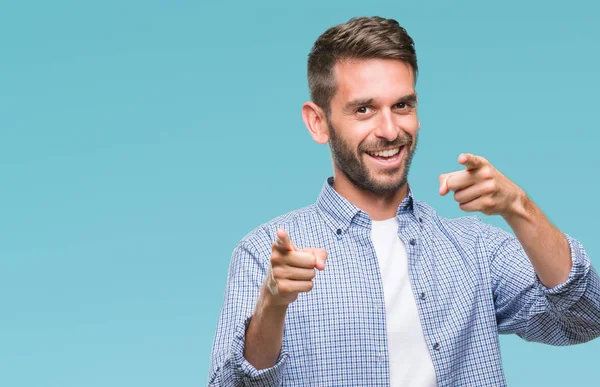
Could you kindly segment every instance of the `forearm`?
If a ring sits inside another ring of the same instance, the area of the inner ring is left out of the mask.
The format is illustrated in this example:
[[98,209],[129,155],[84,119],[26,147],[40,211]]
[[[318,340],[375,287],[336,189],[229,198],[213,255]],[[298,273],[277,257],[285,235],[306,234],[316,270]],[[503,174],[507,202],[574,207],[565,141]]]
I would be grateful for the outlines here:
[[287,306],[272,305],[265,289],[263,288],[247,330],[246,335],[244,354],[245,359],[258,370],[269,368],[275,365],[279,357],[282,345],[285,315],[287,310]]
[[523,192],[515,202],[510,212],[503,216],[507,223],[512,229],[531,262],[538,277],[544,286],[551,288],[566,281],[572,265],[569,245],[567,240],[561,231],[554,227],[538,207]]

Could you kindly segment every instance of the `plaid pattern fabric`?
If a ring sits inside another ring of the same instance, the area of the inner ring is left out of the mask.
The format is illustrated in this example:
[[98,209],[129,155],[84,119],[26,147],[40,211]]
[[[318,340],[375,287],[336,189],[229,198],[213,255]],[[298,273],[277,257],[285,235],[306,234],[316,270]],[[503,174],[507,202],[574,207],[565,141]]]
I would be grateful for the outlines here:
[[[336,193],[329,178],[315,204],[281,216],[253,230],[235,246],[231,260],[225,298],[214,341],[209,378],[210,386],[389,386],[389,371],[384,297],[380,269],[370,237],[371,220],[368,215]],[[414,199],[411,189],[396,212],[400,223],[398,234],[407,248],[409,274],[424,334],[434,365],[438,386],[502,386],[506,384],[501,362],[498,333],[515,333],[526,340],[558,345],[582,343],[600,335],[600,280],[581,244],[567,235],[573,264],[568,281],[549,290],[540,283],[518,240],[510,233],[483,223],[476,217],[449,219],[438,216],[430,206]],[[288,309],[284,327],[283,347],[278,361],[271,369],[257,370],[243,358],[245,330],[251,316],[264,278],[278,227],[284,228],[298,248],[317,247],[326,249],[329,254],[325,270],[316,274],[314,289],[301,295]]]

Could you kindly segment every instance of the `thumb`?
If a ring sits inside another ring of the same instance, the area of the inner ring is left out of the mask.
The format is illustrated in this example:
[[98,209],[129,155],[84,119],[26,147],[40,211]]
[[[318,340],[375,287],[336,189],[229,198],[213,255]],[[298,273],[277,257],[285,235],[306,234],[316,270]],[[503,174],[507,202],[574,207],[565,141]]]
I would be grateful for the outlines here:
[[447,185],[447,181],[451,174],[449,173],[444,174],[440,175],[438,179],[440,184],[439,193],[442,196],[446,195],[449,191],[449,189]]
[[316,258],[316,263],[315,265],[318,270],[324,270],[325,268],[325,263],[327,259],[328,255],[327,251],[325,249],[319,248],[313,248],[312,251]]
[[315,258],[315,267],[319,270],[324,270],[325,268],[325,262],[327,258],[328,254],[326,250],[321,248],[304,248],[299,251],[311,253]]

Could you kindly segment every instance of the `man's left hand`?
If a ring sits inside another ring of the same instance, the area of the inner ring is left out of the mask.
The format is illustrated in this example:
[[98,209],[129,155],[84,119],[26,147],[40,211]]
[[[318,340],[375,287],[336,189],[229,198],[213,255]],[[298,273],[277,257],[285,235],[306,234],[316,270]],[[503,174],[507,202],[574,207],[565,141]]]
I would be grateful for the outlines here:
[[492,166],[489,161],[482,157],[470,154],[461,154],[458,158],[458,162],[465,166],[464,170],[443,174],[439,176],[440,188],[440,195],[445,196],[449,191],[453,191],[455,200],[460,203],[460,208],[465,211],[479,211],[487,215],[500,215],[505,217],[516,211],[522,204],[521,202],[526,196],[523,190]]

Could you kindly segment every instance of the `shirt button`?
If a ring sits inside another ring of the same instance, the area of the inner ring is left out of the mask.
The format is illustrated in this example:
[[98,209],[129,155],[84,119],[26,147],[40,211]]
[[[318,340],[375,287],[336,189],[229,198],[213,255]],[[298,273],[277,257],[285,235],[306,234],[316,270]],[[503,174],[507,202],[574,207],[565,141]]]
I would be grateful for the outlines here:
[[339,236],[340,235],[342,234],[342,230],[341,229],[337,229],[336,232]]
[[435,343],[433,346],[433,348],[435,351],[439,351],[441,347],[439,343]]
[[426,298],[426,293],[422,292],[420,295],[420,299],[423,300],[427,299]]
[[414,239],[410,239],[409,243],[413,246],[416,244],[416,240]]

